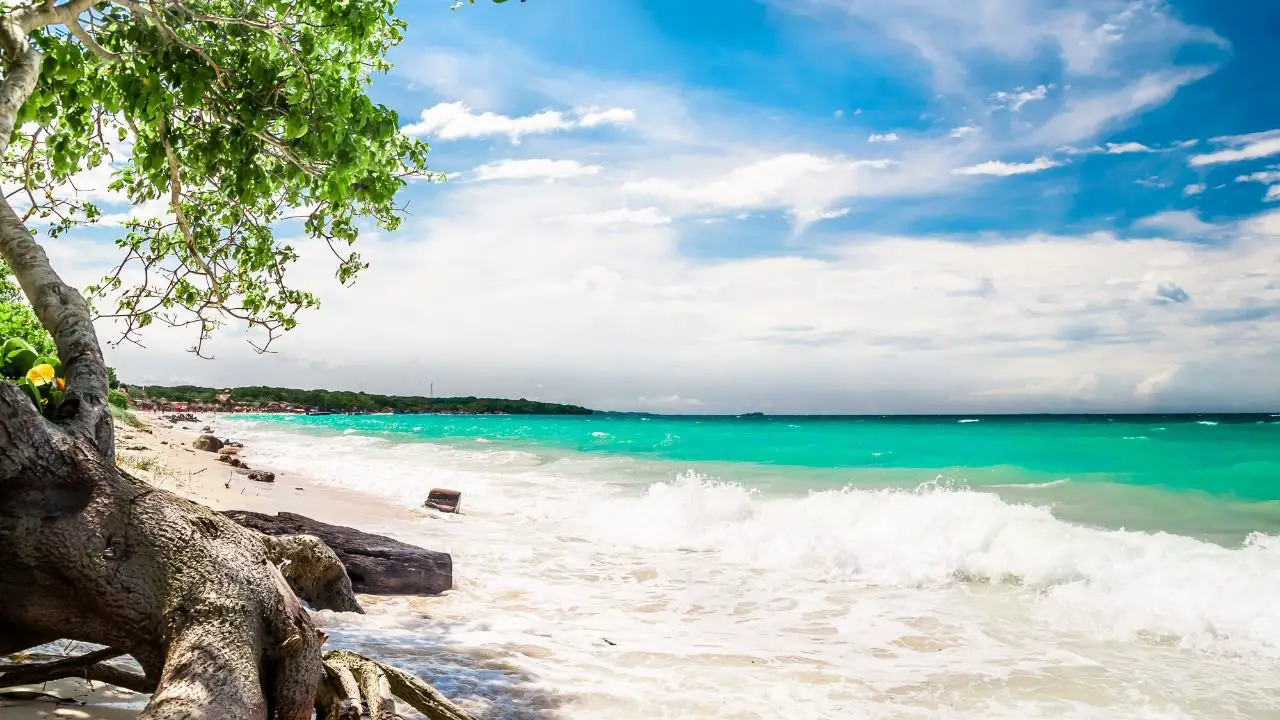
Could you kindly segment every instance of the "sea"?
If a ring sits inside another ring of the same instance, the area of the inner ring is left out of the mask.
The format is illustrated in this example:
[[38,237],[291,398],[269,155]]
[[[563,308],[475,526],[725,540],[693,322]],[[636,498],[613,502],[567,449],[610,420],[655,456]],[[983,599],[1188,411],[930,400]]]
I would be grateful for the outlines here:
[[218,429],[245,441],[250,463],[303,473],[320,483],[366,493],[409,508],[420,508],[430,488],[461,490],[462,515],[421,512],[418,520],[368,528],[453,555],[457,588],[440,598],[371,600],[365,616],[319,613],[333,644],[370,652],[426,677],[479,717],[511,719],[768,718],[1280,718],[1280,415],[865,417],[682,417],[600,414],[589,416],[225,416]]

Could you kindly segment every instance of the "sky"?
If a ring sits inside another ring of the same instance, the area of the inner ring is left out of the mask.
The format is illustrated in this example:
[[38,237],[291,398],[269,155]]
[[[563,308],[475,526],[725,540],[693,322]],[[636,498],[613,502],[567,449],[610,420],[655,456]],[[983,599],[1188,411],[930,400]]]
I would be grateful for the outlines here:
[[[415,394],[490,395],[576,403],[599,409],[689,413],[907,413],[1280,410],[1280,94],[1274,91],[1280,4],[1170,0],[699,0],[548,0],[463,6],[432,0],[399,5],[410,32],[370,94],[399,112],[405,132],[430,142],[432,166],[449,180],[405,189],[409,217],[395,234],[365,236],[360,249],[371,266],[349,289],[336,284],[327,249],[308,247],[294,277],[324,302],[266,355],[257,355],[234,328],[218,335],[210,362],[189,354],[190,332],[150,329],[141,347],[111,347],[107,357],[131,383],[261,384]],[[51,245],[50,254],[69,281],[86,285],[102,276],[116,251],[97,230]],[[109,341],[120,331],[104,320],[98,330]]]

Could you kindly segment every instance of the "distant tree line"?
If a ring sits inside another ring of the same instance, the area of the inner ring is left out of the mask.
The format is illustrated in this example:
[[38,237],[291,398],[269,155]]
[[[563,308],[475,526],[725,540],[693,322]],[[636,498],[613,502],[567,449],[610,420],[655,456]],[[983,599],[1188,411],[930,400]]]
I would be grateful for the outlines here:
[[[592,414],[592,410],[579,406],[532,401],[490,398],[464,397],[435,398],[371,394],[362,392],[294,389],[259,386],[230,388],[230,398],[233,403],[248,403],[259,405],[282,403],[310,408],[320,408],[335,412],[377,412],[387,410],[399,413],[423,413],[504,414],[579,415]],[[226,389],[185,385],[168,387],[156,386],[134,386],[152,399],[176,402],[214,404],[218,395],[226,394]]]

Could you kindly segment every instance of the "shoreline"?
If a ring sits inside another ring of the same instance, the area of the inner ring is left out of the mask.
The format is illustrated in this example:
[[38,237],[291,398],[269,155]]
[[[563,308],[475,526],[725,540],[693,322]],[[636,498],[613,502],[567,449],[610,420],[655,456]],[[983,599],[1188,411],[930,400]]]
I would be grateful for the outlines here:
[[[195,450],[191,444],[201,433],[205,423],[168,423],[159,412],[136,413],[144,427],[136,428],[116,422],[117,462],[123,469],[157,487],[218,510],[244,510],[269,514],[292,512],[323,522],[361,529],[393,521],[409,522],[421,520],[429,511],[416,512],[369,494],[320,485],[300,473],[282,472],[269,467],[252,467],[276,473],[274,483],[251,482],[245,472],[218,461],[218,453]],[[90,720],[131,720],[137,717],[147,696],[98,682],[70,678],[40,685],[10,688],[1,692],[33,692],[32,699],[0,699],[0,720],[29,720],[33,718],[69,717]],[[361,594],[361,604],[378,604],[378,599]],[[55,698],[64,698],[70,702],[58,703]]]

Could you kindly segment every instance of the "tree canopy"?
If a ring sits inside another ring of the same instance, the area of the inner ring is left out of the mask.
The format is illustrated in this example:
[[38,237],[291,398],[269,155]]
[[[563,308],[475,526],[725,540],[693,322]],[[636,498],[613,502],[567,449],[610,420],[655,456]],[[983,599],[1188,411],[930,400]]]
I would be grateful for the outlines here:
[[121,264],[87,294],[119,298],[114,308],[98,308],[101,314],[123,318],[126,338],[155,321],[196,328],[198,353],[213,330],[231,319],[260,330],[259,347],[295,325],[298,312],[318,305],[315,295],[289,284],[285,274],[300,250],[272,231],[284,223],[296,223],[298,234],[332,249],[340,281],[350,282],[365,265],[353,247],[362,223],[391,231],[401,222],[395,195],[412,177],[433,178],[426,165],[427,144],[401,134],[396,112],[369,99],[366,90],[373,75],[387,70],[386,53],[403,39],[404,22],[394,16],[394,0],[216,0],[87,2],[63,2],[55,22],[33,29],[29,41],[44,57],[37,82],[17,115],[2,177],[7,194],[28,224],[42,226],[51,238],[101,218],[102,212],[83,194],[67,188],[81,174],[109,162],[114,174],[109,188],[135,205],[119,240]]

